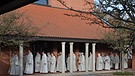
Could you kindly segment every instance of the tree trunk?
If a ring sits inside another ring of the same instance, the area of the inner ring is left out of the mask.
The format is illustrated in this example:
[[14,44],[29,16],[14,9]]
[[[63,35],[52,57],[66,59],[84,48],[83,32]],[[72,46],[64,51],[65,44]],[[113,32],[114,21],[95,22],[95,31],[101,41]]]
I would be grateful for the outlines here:
[[20,72],[19,76],[23,76],[23,43],[22,41],[19,45],[19,49],[20,61]]
[[121,71],[124,72],[124,51],[121,51]]

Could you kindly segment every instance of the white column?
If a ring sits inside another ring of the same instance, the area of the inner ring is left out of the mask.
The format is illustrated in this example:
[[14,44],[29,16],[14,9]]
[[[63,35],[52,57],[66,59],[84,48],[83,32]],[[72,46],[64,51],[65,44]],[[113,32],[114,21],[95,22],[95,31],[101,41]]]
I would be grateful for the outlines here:
[[93,73],[95,70],[95,49],[96,43],[92,43],[92,55],[93,53],[92,58],[92,62],[93,60],[92,65],[93,66],[92,69]]
[[23,76],[23,43],[21,42],[19,46],[19,50],[20,62],[20,66],[19,64],[20,68],[20,72],[19,76]]
[[85,52],[86,62],[85,60],[86,64],[85,67],[87,68],[85,69],[87,73],[88,71],[88,57],[89,47],[89,43],[85,43]]
[[70,73],[73,73],[73,64],[72,66],[73,62],[73,42],[68,43],[70,44]]
[[62,73],[65,73],[65,46],[66,42],[62,42],[61,45],[62,43]]

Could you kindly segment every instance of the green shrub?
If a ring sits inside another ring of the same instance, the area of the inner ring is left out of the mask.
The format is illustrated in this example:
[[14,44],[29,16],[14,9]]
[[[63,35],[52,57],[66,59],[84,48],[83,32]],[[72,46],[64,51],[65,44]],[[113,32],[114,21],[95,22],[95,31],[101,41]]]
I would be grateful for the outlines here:
[[133,72],[116,72],[114,73],[112,74],[114,75],[133,75]]

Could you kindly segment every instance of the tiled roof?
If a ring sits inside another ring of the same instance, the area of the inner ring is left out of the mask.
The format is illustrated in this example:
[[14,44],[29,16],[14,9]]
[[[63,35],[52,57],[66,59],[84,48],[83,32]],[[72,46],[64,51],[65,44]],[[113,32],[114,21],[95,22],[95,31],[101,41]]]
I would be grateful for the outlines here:
[[18,10],[25,11],[27,15],[29,15],[31,21],[32,19],[34,26],[38,27],[39,31],[38,30],[37,36],[50,37],[55,37],[66,38],[70,38],[87,39],[102,39],[103,33],[103,31],[106,31],[106,29],[98,25],[91,25],[85,24],[89,21],[81,20],[81,18],[77,17],[73,17],[65,15],[66,14],[73,14],[77,13],[72,11],[61,9],[48,7],[39,5],[30,4],[28,5],[23,7]]

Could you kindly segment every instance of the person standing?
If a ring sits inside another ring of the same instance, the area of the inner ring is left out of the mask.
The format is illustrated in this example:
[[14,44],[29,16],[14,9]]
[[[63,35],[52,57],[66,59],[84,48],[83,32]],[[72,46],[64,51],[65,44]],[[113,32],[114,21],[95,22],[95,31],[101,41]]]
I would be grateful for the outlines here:
[[28,52],[28,53],[26,61],[25,73],[28,74],[33,74],[33,55],[29,49]]
[[112,52],[111,51],[110,58],[111,61],[110,62],[110,67],[113,68],[114,68],[114,56]]
[[128,68],[128,59],[127,54],[125,54],[124,59],[124,68]]
[[77,71],[76,64],[76,56],[73,52],[73,65],[72,63],[73,67],[73,70],[74,72]]
[[[61,65],[62,65],[62,52],[59,52],[58,57],[57,66],[57,70],[58,72],[62,72],[63,69]],[[66,64],[64,67],[65,69],[64,70],[66,71]],[[65,65],[65,62],[64,63]]]
[[103,60],[103,66],[102,64],[103,67],[103,71],[105,68],[105,57],[103,52],[101,55],[101,56]]
[[43,52],[42,51],[42,56],[40,69],[40,73],[48,73],[48,69],[47,58],[46,54]]
[[107,70],[110,70],[110,58],[106,53],[105,59],[104,57],[105,63],[105,68],[103,69]]
[[103,68],[103,60],[99,52],[98,55],[96,62],[96,70],[102,70]]
[[68,54],[67,61],[66,60],[67,66],[67,71],[70,71],[70,54]]
[[79,71],[85,71],[85,58],[83,54],[84,53],[80,53],[79,60],[79,69],[78,67]]
[[48,51],[47,55],[48,67],[48,72],[50,72],[50,67],[51,63],[50,65],[51,56],[49,52]]
[[23,59],[23,71],[25,74],[26,62],[28,53],[26,52],[24,52]]
[[35,58],[35,72],[40,72],[40,67],[41,55],[40,56],[39,52],[37,52]]
[[90,51],[89,62],[88,60],[89,65],[88,63],[89,67],[88,65],[88,70],[90,70],[91,72],[92,68],[92,61],[93,63],[92,58],[92,53]]
[[10,61],[10,65],[9,74],[12,75],[19,75],[19,62],[18,57],[16,53],[13,53],[11,58]]
[[56,58],[52,52],[51,57],[51,59],[50,64],[51,62],[50,68],[50,72],[54,73],[55,71],[56,73]]
[[61,57],[62,59],[61,53],[58,53],[57,65],[56,69],[59,73],[60,72],[61,64],[60,66],[61,62]]
[[120,64],[119,55],[118,57],[117,53],[115,53],[115,58],[114,56],[115,64],[115,69],[119,69],[119,62]]
[[78,70],[81,71],[81,53],[79,53],[79,61]]

